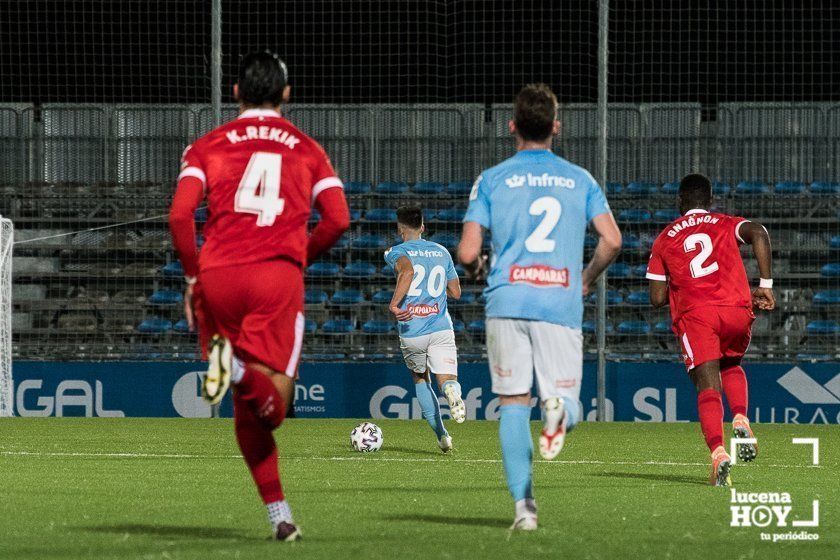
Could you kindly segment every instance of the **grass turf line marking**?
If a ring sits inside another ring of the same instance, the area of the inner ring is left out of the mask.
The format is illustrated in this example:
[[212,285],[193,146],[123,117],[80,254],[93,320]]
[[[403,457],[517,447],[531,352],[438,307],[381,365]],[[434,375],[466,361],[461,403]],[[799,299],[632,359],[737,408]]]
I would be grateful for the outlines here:
[[[174,454],[160,453],[111,452],[52,452],[30,451],[12,451],[0,450],[0,456],[66,457],[115,458],[124,458],[203,459],[241,459],[241,455]],[[345,461],[375,461],[384,462],[427,463],[431,462],[452,463],[487,463],[494,464],[501,463],[502,459],[482,459],[450,458],[374,457],[366,455],[357,457],[351,456],[333,456],[329,457],[317,456],[306,457],[302,456],[291,456],[281,457],[282,460]],[[709,466],[705,462],[637,461],[564,460],[533,460],[538,464],[593,465],[640,466]],[[800,465],[768,464],[759,463],[755,465],[771,468],[823,468],[819,465],[806,464]]]

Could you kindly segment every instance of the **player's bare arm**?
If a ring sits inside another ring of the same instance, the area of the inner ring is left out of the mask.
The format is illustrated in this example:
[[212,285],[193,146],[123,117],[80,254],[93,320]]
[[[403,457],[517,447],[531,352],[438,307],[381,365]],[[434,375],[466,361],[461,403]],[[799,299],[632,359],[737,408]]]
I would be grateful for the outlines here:
[[594,217],[591,222],[600,237],[592,258],[584,270],[582,275],[583,295],[588,295],[591,286],[605,269],[609,266],[621,251],[622,236],[612,213],[608,212]]
[[204,198],[204,189],[203,182],[195,176],[185,176],[179,180],[175,195],[170,209],[169,222],[175,248],[182,264],[187,281],[184,297],[184,312],[190,330],[195,331],[195,318],[193,304],[193,291],[198,272],[198,262],[194,213]]
[[484,269],[485,259],[482,259],[481,250],[483,239],[483,233],[482,226],[475,222],[466,222],[463,228],[462,237],[458,247],[457,254],[459,262],[465,267],[468,277],[473,278],[479,278]]
[[668,302],[668,287],[667,282],[656,280],[649,280],[649,286],[650,302],[653,307],[657,308],[665,306]]
[[752,246],[753,253],[757,261],[760,275],[760,286],[752,291],[754,306],[762,310],[769,311],[774,309],[776,302],[772,287],[772,248],[769,233],[763,225],[755,222],[743,222],[738,227],[738,234],[742,240]]
[[397,274],[397,281],[393,296],[389,306],[390,310],[398,321],[407,321],[411,319],[411,312],[405,309],[401,309],[400,306],[407,294],[414,274],[414,270],[411,261],[407,257],[403,256],[398,259],[395,267]]
[[460,299],[461,295],[461,290],[460,281],[457,277],[453,279],[448,281],[446,290],[447,296],[456,300]]

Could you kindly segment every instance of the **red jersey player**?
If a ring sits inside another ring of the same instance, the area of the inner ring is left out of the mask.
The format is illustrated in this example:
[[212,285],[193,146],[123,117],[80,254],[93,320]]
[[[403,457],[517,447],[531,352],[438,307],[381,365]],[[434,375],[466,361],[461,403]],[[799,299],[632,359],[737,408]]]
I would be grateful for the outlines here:
[[[196,321],[210,366],[202,382],[202,395],[211,403],[219,403],[232,382],[236,439],[267,509],[277,540],[295,540],[300,536],[283,493],[278,471],[278,456],[272,431],[280,425],[293,395],[304,330],[303,270],[307,262],[332,246],[349,226],[349,212],[341,183],[321,146],[280,115],[280,104],[289,100],[286,65],[270,51],[246,55],[241,64],[234,95],[241,105],[239,117],[201,137],[185,150],[169,219],[173,240],[186,275],[185,309],[191,329]],[[203,231],[206,241],[199,255],[196,248],[194,212],[206,196],[208,203],[208,219]],[[322,218],[308,237],[307,223],[313,204]]]
[[[712,455],[711,484],[723,486],[729,485],[731,460],[723,445],[723,412],[721,388],[725,394],[733,419],[733,434],[739,438],[753,438],[747,415],[747,383],[741,360],[749,345],[754,314],[753,307],[769,311],[775,307],[771,275],[771,249],[769,235],[764,226],[748,220],[711,211],[712,191],[710,180],[701,174],[690,174],[680,181],[678,205],[682,216],[667,226],[654,242],[646,275],[650,282],[651,303],[658,308],[670,301],[672,328],[680,342],[686,366],[698,392],[698,406],[701,428]],[[761,277],[759,287],[751,292],[739,248],[744,243],[751,243]],[[756,444],[738,444],[738,456],[745,461],[752,461],[758,452]]]

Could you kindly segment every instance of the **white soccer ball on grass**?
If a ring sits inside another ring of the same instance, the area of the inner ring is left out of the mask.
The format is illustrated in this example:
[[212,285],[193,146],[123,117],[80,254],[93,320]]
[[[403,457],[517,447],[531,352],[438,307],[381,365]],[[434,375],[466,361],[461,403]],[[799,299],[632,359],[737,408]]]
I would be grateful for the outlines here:
[[371,422],[363,422],[357,426],[351,431],[350,438],[351,447],[358,452],[373,452],[378,451],[381,447],[384,439],[381,429],[375,424]]

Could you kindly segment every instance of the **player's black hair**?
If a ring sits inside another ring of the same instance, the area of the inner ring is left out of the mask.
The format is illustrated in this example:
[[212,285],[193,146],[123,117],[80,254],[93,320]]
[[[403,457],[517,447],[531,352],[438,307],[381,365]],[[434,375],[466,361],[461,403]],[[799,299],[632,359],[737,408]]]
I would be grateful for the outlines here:
[[406,226],[413,229],[420,229],[423,224],[423,216],[421,208],[414,206],[403,206],[398,208],[396,212],[397,216],[397,222],[402,225]]
[[554,122],[557,118],[558,102],[556,97],[548,85],[541,83],[525,85],[514,98],[514,123],[519,134],[526,141],[544,141],[552,135]]
[[709,209],[712,201],[712,184],[708,177],[702,174],[694,173],[686,176],[680,181],[679,190],[679,205],[682,212],[690,210],[694,208]]
[[238,78],[239,100],[244,103],[257,106],[270,103],[274,106],[281,105],[283,93],[288,81],[288,71],[284,62],[273,52],[266,50],[250,53],[244,56],[240,62]]

